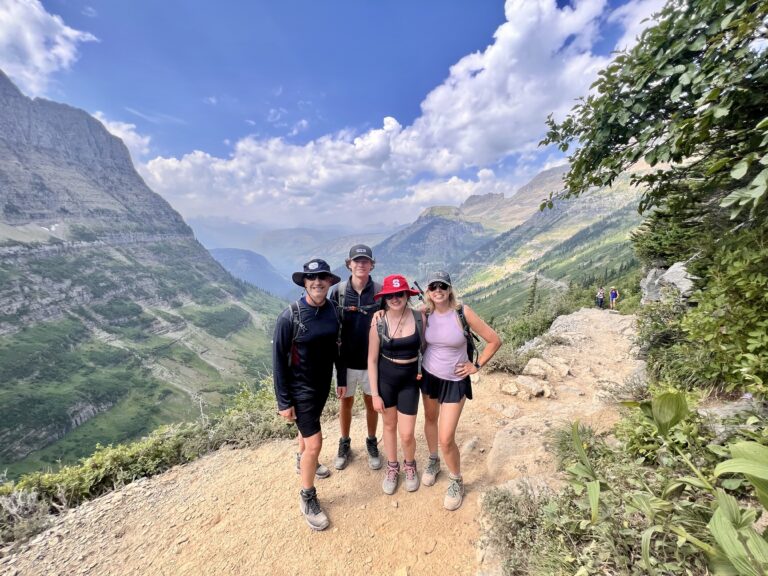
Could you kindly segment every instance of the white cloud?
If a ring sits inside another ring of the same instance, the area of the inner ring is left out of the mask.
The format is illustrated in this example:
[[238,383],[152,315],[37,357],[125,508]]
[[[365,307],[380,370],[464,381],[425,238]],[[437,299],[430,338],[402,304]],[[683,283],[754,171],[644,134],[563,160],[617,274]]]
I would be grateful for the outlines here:
[[[229,158],[218,158],[199,150],[177,159],[157,157],[142,169],[149,184],[186,216],[214,216],[247,217],[282,224],[303,224],[343,222],[410,221],[427,206],[438,204],[458,204],[474,193],[511,192],[522,179],[530,177],[544,165],[554,165],[560,158],[551,151],[538,149],[549,112],[561,119],[587,90],[610,57],[593,53],[593,46],[601,40],[600,27],[609,17],[626,31],[621,41],[642,29],[641,20],[656,10],[655,0],[637,0],[612,14],[605,0],[575,0],[574,5],[558,9],[555,0],[507,0],[505,7],[506,21],[494,34],[493,42],[484,50],[466,56],[452,66],[445,81],[429,93],[421,104],[422,114],[410,126],[403,126],[393,117],[384,118],[380,126],[361,133],[346,129],[297,146],[281,138],[258,138],[252,135],[236,143]],[[270,110],[266,120],[276,126],[285,125],[286,110],[277,106]],[[504,163],[504,178],[498,178],[490,167]],[[476,173],[476,178],[466,178],[467,169]],[[294,125],[288,134],[294,136],[300,125]]]
[[209,96],[204,98],[204,101],[206,104],[215,105],[218,103],[218,98],[215,96]]
[[642,32],[649,24],[646,20],[661,10],[666,3],[666,0],[637,0],[623,5],[618,8],[609,16],[608,21],[621,24],[625,31],[623,35],[616,43],[616,50],[627,50],[632,48],[636,43],[639,36]]
[[58,71],[67,69],[78,59],[78,45],[84,42],[97,41],[96,37],[87,32],[79,31],[67,26],[59,16],[49,14],[38,0],[1,0],[0,5],[0,66],[23,92],[36,96],[45,94],[51,75]]
[[90,18],[96,18],[98,15],[97,11],[91,6],[84,6],[81,12],[84,15]]
[[110,121],[102,112],[98,111],[93,114],[105,127],[112,134],[122,139],[130,152],[135,164],[150,154],[150,137],[138,133],[134,124],[117,121]]

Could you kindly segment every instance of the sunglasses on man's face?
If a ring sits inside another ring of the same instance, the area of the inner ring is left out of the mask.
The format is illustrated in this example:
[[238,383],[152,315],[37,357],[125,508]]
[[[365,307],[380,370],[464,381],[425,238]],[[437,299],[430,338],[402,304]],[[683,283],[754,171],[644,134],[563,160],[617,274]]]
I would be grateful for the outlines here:
[[307,280],[313,281],[316,279],[318,279],[322,281],[328,280],[330,279],[330,275],[326,273],[309,273],[304,275],[304,278]]
[[439,290],[446,291],[448,290],[450,286],[444,283],[440,282],[436,282],[428,285],[428,290],[431,291]]
[[404,291],[400,291],[402,292],[392,293],[384,295],[384,299],[389,300],[387,299],[398,298],[403,298],[407,295]]

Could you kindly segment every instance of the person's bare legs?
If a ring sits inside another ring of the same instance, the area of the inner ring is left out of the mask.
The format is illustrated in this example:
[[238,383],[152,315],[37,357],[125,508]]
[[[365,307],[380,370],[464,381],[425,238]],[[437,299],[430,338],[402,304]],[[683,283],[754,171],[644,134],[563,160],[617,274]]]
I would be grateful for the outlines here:
[[449,470],[450,482],[444,500],[444,507],[449,510],[455,510],[459,508],[462,502],[464,493],[463,480],[461,475],[460,452],[455,440],[455,435],[458,423],[466,398],[462,398],[459,403],[442,403],[438,427],[438,440],[443,457]]
[[438,425],[438,440],[441,453],[448,469],[451,474],[455,476],[461,476],[460,456],[460,452],[455,440],[455,435],[458,423],[466,398],[462,398],[461,402],[455,403],[443,403],[440,407],[440,415]]
[[339,415],[340,431],[341,437],[345,438],[349,438],[351,425],[353,407],[355,398],[353,396],[341,398]]
[[396,490],[399,477],[399,466],[397,452],[397,439],[398,417],[397,407],[393,407],[385,408],[383,416],[383,435],[384,451],[388,461],[384,478],[382,482],[382,489],[387,494],[393,494]]
[[422,399],[424,410],[425,419],[424,424],[424,432],[429,452],[430,453],[428,462],[423,472],[421,482],[427,486],[431,486],[435,484],[437,476],[440,470],[440,461],[438,455],[438,424],[440,413],[440,403],[435,399],[431,398],[426,394],[422,394]]
[[[366,417],[368,437],[371,438],[375,438],[377,433],[378,419],[378,412],[375,411],[373,407],[372,396],[367,394],[363,394],[366,411]],[[349,430],[349,425],[347,428],[347,433]]]

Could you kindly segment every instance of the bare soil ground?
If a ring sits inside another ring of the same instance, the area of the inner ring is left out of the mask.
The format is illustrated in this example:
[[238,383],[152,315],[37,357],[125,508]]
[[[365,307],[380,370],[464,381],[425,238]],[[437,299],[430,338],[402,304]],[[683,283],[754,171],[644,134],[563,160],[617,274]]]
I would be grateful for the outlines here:
[[[524,477],[557,481],[554,462],[546,449],[548,429],[579,419],[599,430],[608,430],[618,418],[615,405],[600,389],[620,384],[637,366],[630,354],[633,318],[599,310],[582,309],[560,325],[558,344],[547,351],[569,365],[569,373],[548,383],[555,395],[528,399],[503,393],[500,388],[514,376],[484,373],[474,385],[474,401],[468,401],[457,432],[467,493],[461,509],[451,513],[441,507],[448,479],[444,469],[435,485],[407,494],[401,485],[392,497],[381,492],[382,471],[370,471],[365,455],[363,415],[353,419],[352,448],[355,457],[347,468],[317,482],[320,500],[332,523],[323,533],[309,530],[298,510],[299,481],[294,469],[294,442],[274,441],[252,450],[222,450],[153,478],[141,480],[62,515],[52,528],[0,560],[0,573],[14,575],[155,575],[342,574],[433,575],[486,573],[494,569],[484,557],[479,519],[481,496],[488,488]],[[324,427],[325,439],[321,461],[332,467],[338,439],[338,423],[329,421]],[[421,469],[428,456],[419,421],[417,428],[417,460]]]

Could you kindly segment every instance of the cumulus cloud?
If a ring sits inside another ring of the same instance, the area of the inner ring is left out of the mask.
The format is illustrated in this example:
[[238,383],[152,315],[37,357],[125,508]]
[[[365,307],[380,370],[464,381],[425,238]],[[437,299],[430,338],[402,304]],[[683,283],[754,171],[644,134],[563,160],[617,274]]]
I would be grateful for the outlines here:
[[138,133],[136,125],[119,121],[110,121],[102,112],[98,111],[93,114],[105,127],[109,132],[123,140],[130,152],[135,165],[150,154],[150,137]]
[[[601,39],[601,27],[609,20],[624,31],[621,42],[634,38],[644,25],[642,20],[657,10],[657,0],[637,0],[612,13],[605,0],[578,0],[560,9],[554,0],[507,0],[505,6],[506,22],[497,29],[488,48],[466,56],[451,67],[447,79],[429,93],[421,104],[421,115],[408,127],[392,117],[385,117],[379,126],[361,133],[345,129],[298,146],[280,138],[247,137],[236,143],[229,158],[218,158],[199,150],[179,158],[156,158],[145,165],[144,174],[149,183],[186,216],[238,216],[292,225],[341,222],[410,221],[426,206],[437,204],[458,204],[472,194],[510,191],[544,165],[552,165],[560,159],[537,147],[545,129],[545,117],[551,113],[561,119],[588,90],[598,71],[609,62],[609,56],[595,54],[593,47]],[[286,110],[277,106],[267,114],[267,121],[276,125],[285,121]],[[510,166],[499,179],[491,168],[499,163]],[[295,135],[299,126],[295,125],[287,135]]]
[[45,94],[51,75],[58,71],[67,69],[78,59],[78,46],[84,42],[97,41],[96,37],[87,32],[79,31],[67,26],[59,16],[49,14],[38,0],[3,0],[0,4],[0,66],[25,93],[37,96]]
[[619,23],[625,31],[621,38],[616,42],[616,50],[629,50],[636,44],[638,38],[642,32],[652,22],[646,21],[661,10],[666,3],[666,0],[638,0],[634,2],[629,2],[619,7],[610,14],[608,21],[614,23]]

